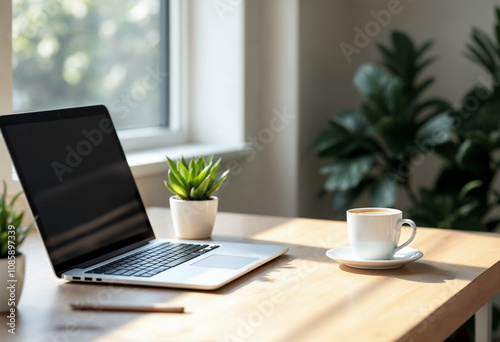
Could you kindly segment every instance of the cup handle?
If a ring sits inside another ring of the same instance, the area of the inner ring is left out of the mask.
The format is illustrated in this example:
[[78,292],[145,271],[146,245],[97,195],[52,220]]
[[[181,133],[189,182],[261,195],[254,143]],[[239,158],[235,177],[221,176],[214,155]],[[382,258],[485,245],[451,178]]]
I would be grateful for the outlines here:
[[412,229],[412,233],[408,240],[404,243],[401,245],[396,247],[394,251],[395,252],[396,252],[407,246],[408,244],[412,242],[416,235],[416,229],[417,231],[416,225],[413,220],[407,219],[401,219],[398,223],[399,227],[397,228],[400,229],[403,224],[408,224]]

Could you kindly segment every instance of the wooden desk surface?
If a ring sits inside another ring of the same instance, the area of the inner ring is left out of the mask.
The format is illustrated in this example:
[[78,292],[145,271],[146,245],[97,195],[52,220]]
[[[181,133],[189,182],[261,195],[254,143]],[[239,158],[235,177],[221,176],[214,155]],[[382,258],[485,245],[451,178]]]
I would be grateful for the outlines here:
[[[345,222],[218,213],[213,240],[285,244],[291,248],[287,254],[216,291],[211,292],[128,286],[117,286],[70,283],[56,278],[53,274],[37,233],[31,233],[23,248],[27,256],[27,280],[19,305],[15,337],[7,333],[5,314],[0,320],[0,341],[9,341],[231,341],[439,341],[448,336],[500,290],[500,235],[420,228],[411,246],[422,251],[425,257],[396,270],[356,270],[331,261],[325,254],[328,249],[348,245]],[[109,302],[165,303],[186,307],[186,314],[79,312],[70,310],[69,303],[76,301]],[[169,211],[153,207],[148,212],[158,237],[172,237],[172,228]]]

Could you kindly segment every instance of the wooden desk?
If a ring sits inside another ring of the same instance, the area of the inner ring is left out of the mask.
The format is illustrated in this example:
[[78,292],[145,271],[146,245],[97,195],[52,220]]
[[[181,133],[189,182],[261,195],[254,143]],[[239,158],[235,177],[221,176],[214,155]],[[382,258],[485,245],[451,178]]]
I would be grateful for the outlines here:
[[[216,291],[210,292],[129,286],[115,286],[71,283],[54,278],[37,233],[31,233],[24,247],[27,258],[27,280],[18,310],[16,337],[7,334],[5,314],[1,319],[1,341],[203,341],[442,341],[500,291],[500,235],[420,228],[412,246],[425,253],[422,259],[398,269],[373,271],[351,269],[331,260],[324,254],[328,249],[347,245],[346,222],[305,219],[298,219],[219,213],[213,237],[217,240],[285,244],[291,248],[287,254]],[[102,303],[129,301],[140,303],[167,303],[186,307],[186,314],[123,313],[72,311],[68,304],[75,301],[95,301]],[[149,209],[149,215],[159,237],[172,237],[170,214],[166,209]]]

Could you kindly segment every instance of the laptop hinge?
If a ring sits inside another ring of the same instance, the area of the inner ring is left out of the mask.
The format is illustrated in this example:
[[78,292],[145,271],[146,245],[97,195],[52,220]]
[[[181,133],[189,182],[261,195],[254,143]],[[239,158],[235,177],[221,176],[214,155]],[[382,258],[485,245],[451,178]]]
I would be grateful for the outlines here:
[[[135,243],[112,252],[106,254],[102,256],[77,265],[71,268],[71,269],[78,268],[86,268],[104,261],[108,260],[117,256],[146,245],[152,240],[147,240],[149,241],[143,241]],[[64,273],[65,271],[61,272]]]

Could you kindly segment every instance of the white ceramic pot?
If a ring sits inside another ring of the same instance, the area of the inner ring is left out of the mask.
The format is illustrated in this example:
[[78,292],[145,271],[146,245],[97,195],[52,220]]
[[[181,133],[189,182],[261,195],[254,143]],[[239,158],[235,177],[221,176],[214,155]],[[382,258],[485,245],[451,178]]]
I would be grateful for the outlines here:
[[180,199],[176,196],[172,196],[170,199],[170,207],[174,229],[176,236],[181,239],[205,239],[210,237],[213,229],[218,206],[218,198],[215,196],[211,196],[209,200],[184,200]]
[[[0,312],[8,312],[18,304],[23,289],[25,270],[25,256],[22,254],[15,256],[15,264],[11,259],[9,263],[9,258],[0,258]],[[8,272],[15,269],[14,273]],[[10,274],[14,275],[11,278]]]

